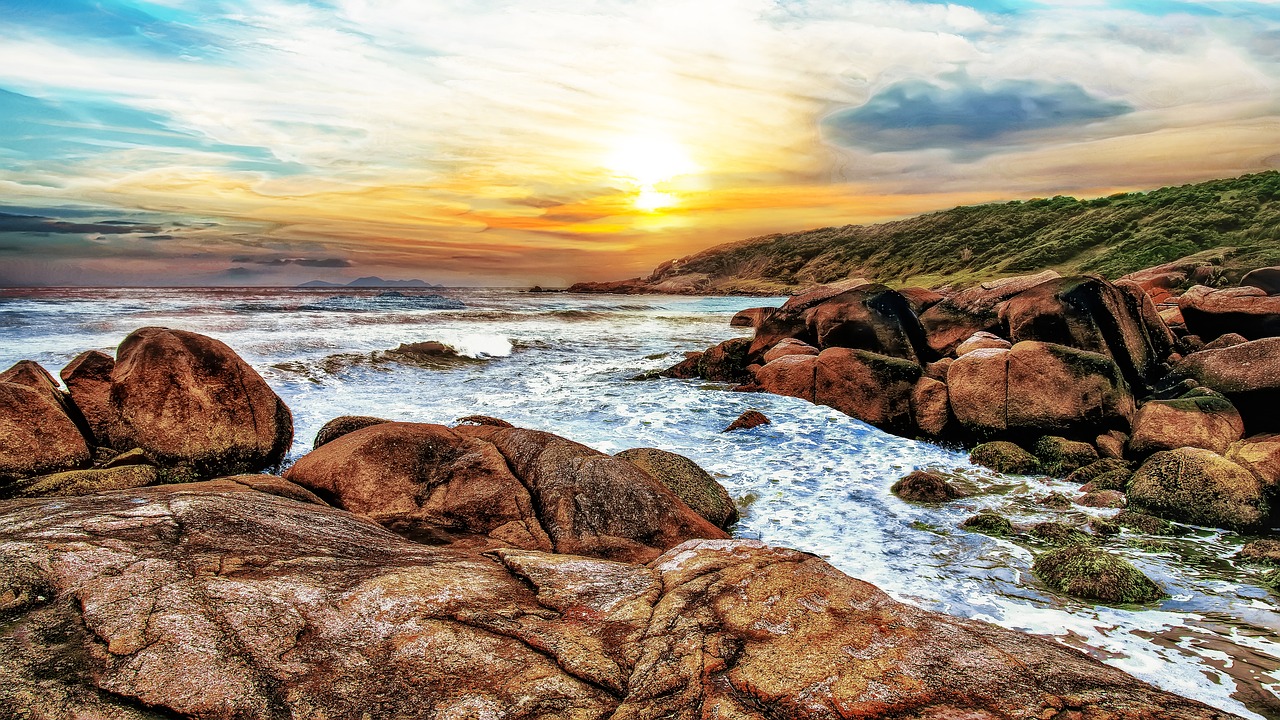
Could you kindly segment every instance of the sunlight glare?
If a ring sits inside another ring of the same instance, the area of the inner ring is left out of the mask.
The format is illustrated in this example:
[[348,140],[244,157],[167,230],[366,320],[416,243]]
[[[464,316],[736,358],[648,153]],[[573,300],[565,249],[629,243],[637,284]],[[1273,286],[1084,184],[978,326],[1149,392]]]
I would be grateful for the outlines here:
[[633,136],[624,139],[617,144],[607,161],[608,168],[620,179],[632,186],[637,192],[632,204],[638,209],[649,212],[678,204],[679,198],[673,193],[657,187],[661,184],[668,182],[677,177],[697,172],[699,168],[692,160],[682,145],[668,138],[652,136]]

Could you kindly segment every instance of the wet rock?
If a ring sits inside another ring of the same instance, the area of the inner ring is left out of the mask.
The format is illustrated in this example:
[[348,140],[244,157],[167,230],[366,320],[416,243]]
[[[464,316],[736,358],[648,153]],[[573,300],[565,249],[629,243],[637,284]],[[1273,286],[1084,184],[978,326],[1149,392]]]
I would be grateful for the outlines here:
[[[1093,482],[1101,476],[1114,472],[1127,472],[1132,473],[1132,466],[1128,461],[1112,458],[1103,458],[1083,466],[1069,474],[1065,479],[1069,482],[1084,484]],[[1122,489],[1122,487],[1114,489]]]
[[955,349],[955,355],[961,356],[975,350],[984,349],[1008,349],[1012,347],[1012,342],[992,333],[983,331],[975,333],[966,340],[960,343]]
[[412,544],[342,511],[265,494],[230,480],[65,500],[19,501],[0,510],[0,543],[6,617],[0,649],[0,701],[42,717],[189,718],[368,717],[521,717],[535,719],[734,717],[744,719],[830,717],[1036,717],[1090,713],[1113,720],[1226,720],[1226,714],[1154,688],[1058,643],[973,621],[944,616],[900,603],[809,554],[732,540],[688,542],[645,566],[511,549],[482,554]]
[[815,404],[815,380],[817,364],[817,357],[808,355],[788,355],[772,360],[755,372],[755,381],[763,391],[780,395],[801,398]]
[[738,511],[727,491],[712,476],[691,460],[679,454],[653,448],[637,448],[623,451],[613,456],[629,461],[662,483],[694,511],[719,528],[726,529],[738,520]]
[[1143,534],[1163,536],[1170,536],[1184,534],[1181,530],[1167,520],[1140,512],[1126,509],[1115,515],[1112,519],[1116,524]]
[[1120,526],[1116,523],[1108,519],[1097,517],[1090,517],[1088,525],[1091,531],[1096,535],[1100,537],[1107,537],[1116,535],[1120,533]]
[[14,495],[20,497],[62,497],[84,495],[107,491],[133,488],[156,484],[159,480],[159,473],[155,467],[147,464],[133,464],[109,468],[74,470],[37,477],[16,486]]
[[921,377],[916,383],[911,393],[910,404],[914,424],[921,434],[927,437],[937,437],[944,434],[947,429],[951,415],[949,403],[947,386],[942,382],[929,377]]
[[1092,493],[1096,491],[1118,491],[1123,492],[1131,481],[1134,473],[1127,469],[1118,469],[1099,474],[1091,481],[1082,485],[1081,490],[1086,493]]
[[1147,603],[1156,601],[1164,595],[1162,590],[1128,561],[1116,555],[1094,548],[1081,545],[1074,545],[1053,550],[1038,556],[1033,565],[1033,571],[1038,578],[1057,591],[1076,597],[1110,603]]
[[757,410],[752,409],[744,412],[721,432],[728,432],[739,430],[751,429],[759,426],[771,424],[771,420],[761,412]]
[[58,404],[46,392],[23,385],[0,381],[0,496],[5,492],[5,485],[16,479],[62,471],[87,465],[90,460],[90,451],[81,432]]
[[1206,341],[1211,341],[1222,334],[1235,333],[1254,340],[1280,335],[1280,297],[1269,296],[1258,288],[1237,288],[1217,290],[1203,286],[1197,286],[1190,289],[1177,300],[1188,331],[1199,336]]
[[1280,267],[1265,267],[1253,270],[1245,274],[1240,281],[1240,286],[1258,288],[1268,295],[1280,295]]
[[457,425],[480,425],[504,428],[511,428],[515,426],[511,423],[501,419],[484,415],[469,415],[454,420]]
[[1006,474],[1024,475],[1038,473],[1040,468],[1039,463],[1035,456],[1013,443],[1006,441],[995,441],[977,445],[971,450],[969,458],[970,462]]
[[879,284],[865,284],[822,299],[818,302],[793,305],[790,301],[759,328],[750,350],[751,356],[760,356],[784,338],[789,337],[801,340],[821,350],[832,348],[851,348],[916,362],[922,359],[934,359],[925,342],[924,332],[915,313],[907,299],[897,292]]
[[763,354],[763,362],[766,364],[781,357],[792,355],[810,355],[815,356],[819,354],[819,350],[811,346],[800,340],[792,338],[784,338]]
[[1095,544],[1095,539],[1090,535],[1076,528],[1061,522],[1048,521],[1035,524],[1028,529],[1028,534],[1043,542],[1056,547],[1066,547],[1080,545],[1091,546]]
[[1250,437],[1233,444],[1226,453],[1226,458],[1249,470],[1261,481],[1268,492],[1275,492],[1280,486],[1280,434],[1264,434]]
[[1043,436],[1033,445],[1032,452],[1040,462],[1041,472],[1056,477],[1063,477],[1082,467],[1098,460],[1098,454],[1095,448],[1087,443],[1069,440],[1059,436]]
[[1052,492],[1048,494],[1035,499],[1035,504],[1055,510],[1067,510],[1071,508],[1073,504],[1071,498],[1060,492]]
[[1124,508],[1127,503],[1126,495],[1118,489],[1094,489],[1077,498],[1076,504],[1084,507],[1103,508]]
[[1134,417],[1133,428],[1128,447],[1130,455],[1142,457],[1154,452],[1182,447],[1198,447],[1222,454],[1244,435],[1244,423],[1238,411],[1226,398],[1216,394],[1211,396],[1190,397],[1178,399],[1149,401],[1140,407]]
[[1013,534],[1013,525],[1007,518],[993,511],[984,510],[968,518],[961,523],[960,528],[996,537],[1003,537]]
[[111,406],[111,375],[116,362],[110,355],[97,351],[86,351],[75,358],[59,372],[60,376],[67,387],[69,395],[83,417],[90,435],[87,439],[94,445],[111,447],[112,443],[109,434],[110,428],[115,422],[115,414]]
[[679,379],[693,379],[701,376],[700,362],[704,353],[700,351],[686,353],[685,359],[675,365],[660,372],[658,376]]
[[338,438],[357,430],[391,421],[381,418],[369,416],[340,416],[329,421],[317,432],[313,444],[313,450],[318,448]]
[[730,322],[730,327],[742,327],[757,328],[779,308],[772,307],[755,307],[745,309],[737,312],[732,318]]
[[926,333],[928,345],[939,355],[951,355],[959,344],[977,332],[997,332],[1001,326],[999,311],[1000,304],[1012,297],[1039,284],[1062,277],[1056,272],[1048,269],[1040,274],[1006,278],[986,282],[955,294],[933,305],[920,315],[920,321]]
[[411,343],[402,343],[394,349],[387,351],[391,355],[403,356],[411,360],[426,360],[440,358],[459,358],[459,354],[453,346],[436,341],[424,341]]
[[723,342],[706,350],[698,360],[698,376],[711,381],[741,383],[751,378],[746,370],[747,364],[747,350],[751,342],[750,338],[734,338]]
[[1154,454],[1137,470],[1128,488],[1128,500],[1135,508],[1154,515],[1191,524],[1238,529],[1246,529],[1260,526],[1267,516],[1269,509],[1261,482],[1249,471],[1211,451],[1198,448],[1181,448]]
[[914,428],[911,404],[912,393],[921,375],[921,368],[913,362],[861,350],[831,348],[822,351],[814,364],[814,403],[832,407],[846,414],[885,430],[903,435],[910,434]]
[[1266,538],[1250,542],[1244,545],[1239,553],[1239,557],[1247,561],[1272,565],[1280,565],[1280,539]]
[[1115,430],[1113,430],[1095,437],[1094,444],[1097,449],[1100,456],[1104,458],[1120,459],[1124,457],[1124,450],[1127,444],[1129,438],[1128,434]]
[[902,499],[910,502],[931,503],[946,502],[963,496],[964,494],[940,473],[929,471],[914,471],[897,481],[891,486],[890,491]]
[[1280,431],[1280,413],[1275,413],[1275,408],[1280,406],[1280,338],[1267,338],[1216,350],[1204,350],[1187,355],[1172,371],[1172,377],[1189,379],[1224,394],[1241,413],[1247,430],[1252,433]]

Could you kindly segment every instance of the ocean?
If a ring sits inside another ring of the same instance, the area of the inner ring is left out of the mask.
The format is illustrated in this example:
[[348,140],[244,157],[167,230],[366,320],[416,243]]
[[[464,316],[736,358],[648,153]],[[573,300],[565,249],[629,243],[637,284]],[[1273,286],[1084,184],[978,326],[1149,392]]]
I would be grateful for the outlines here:
[[[35,359],[54,374],[77,354],[90,348],[110,352],[130,331],[160,325],[203,333],[226,342],[260,372],[294,412],[295,438],[288,462],[306,453],[319,427],[338,415],[370,415],[397,420],[451,424],[458,417],[481,414],[556,433],[608,453],[648,445],[687,455],[717,477],[739,503],[743,516],[733,534],[808,551],[910,604],[1055,638],[1167,690],[1252,718],[1280,718],[1280,597],[1258,586],[1258,569],[1232,559],[1247,537],[1201,527],[1181,538],[1146,538],[1127,534],[1107,544],[1163,587],[1169,596],[1153,606],[1107,607],[1055,595],[1036,580],[1030,570],[1034,554],[1020,544],[960,530],[959,522],[983,508],[998,509],[1016,522],[1112,515],[1116,511],[1077,508],[1059,514],[1034,504],[1035,499],[1056,490],[1074,496],[1076,486],[1042,478],[1008,477],[971,465],[962,452],[889,435],[841,413],[794,398],[730,392],[727,386],[696,381],[630,379],[641,373],[675,364],[684,354],[750,331],[728,326],[733,313],[748,306],[781,304],[783,298],[567,295],[481,289],[379,291],[340,289],[0,289],[0,369],[22,359]],[[889,485],[912,470],[932,467],[957,472],[978,495],[942,505],[912,505],[891,495]],[[451,344],[462,357],[416,360],[390,352],[401,344],[427,341]],[[720,432],[748,408],[763,411],[774,423],[747,431]]]

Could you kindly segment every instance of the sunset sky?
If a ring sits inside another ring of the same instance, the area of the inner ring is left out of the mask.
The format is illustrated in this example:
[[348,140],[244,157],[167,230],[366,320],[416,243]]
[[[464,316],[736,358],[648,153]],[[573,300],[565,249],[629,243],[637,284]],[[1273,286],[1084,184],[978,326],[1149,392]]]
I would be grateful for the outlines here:
[[1061,194],[1093,196],[1280,168],[1280,3],[978,0],[971,4],[885,0],[554,0],[503,3],[484,0],[184,1],[0,0],[0,285],[281,285],[373,275],[456,285],[552,285],[644,275],[661,261],[753,235],[890,219],[960,204]]

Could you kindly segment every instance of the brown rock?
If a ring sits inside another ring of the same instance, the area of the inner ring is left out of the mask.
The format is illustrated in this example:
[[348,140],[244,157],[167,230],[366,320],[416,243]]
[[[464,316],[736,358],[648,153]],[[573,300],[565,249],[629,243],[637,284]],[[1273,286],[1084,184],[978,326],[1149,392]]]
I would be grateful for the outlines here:
[[1243,336],[1236,333],[1227,333],[1220,336],[1211,342],[1205,343],[1201,349],[1206,350],[1213,350],[1231,347],[1248,342],[1248,339]]
[[921,375],[921,368],[914,362],[864,351],[841,348],[831,348],[824,351],[816,358],[814,380],[814,400],[816,404],[827,405],[877,427],[899,434],[910,434],[914,425],[911,404],[912,393]]
[[898,288],[897,292],[907,299],[914,313],[918,315],[947,297],[944,294],[932,289],[913,287]]
[[134,464],[110,468],[75,470],[40,476],[21,484],[15,495],[19,497],[66,497],[140,487],[157,483],[160,477],[154,465]]
[[614,457],[629,461],[656,479],[678,496],[683,502],[705,519],[720,528],[727,529],[738,520],[739,515],[736,506],[726,490],[709,474],[690,459],[678,454],[654,448],[636,448],[617,453]]
[[1129,439],[1129,435],[1117,430],[1112,430],[1095,438],[1094,444],[1097,449],[1100,456],[1104,458],[1109,458],[1120,459],[1124,457],[1124,449]]
[[1036,457],[1012,442],[1004,441],[994,441],[976,445],[970,452],[969,460],[973,463],[1002,473],[1023,475],[1037,473],[1040,469],[1039,462]]
[[1172,371],[1172,377],[1192,379],[1200,385],[1223,393],[1240,412],[1244,420],[1246,430],[1252,433],[1280,431],[1280,414],[1275,411],[1280,405],[1280,338],[1269,338],[1215,350],[1204,350],[1187,355]]
[[922,434],[929,437],[938,437],[944,433],[950,419],[950,413],[947,387],[944,383],[929,377],[921,377],[916,383],[912,391],[910,403],[914,423]]
[[975,350],[984,349],[1008,349],[1012,347],[1011,342],[992,333],[979,330],[955,348],[955,355],[961,356]]
[[926,376],[943,382],[947,381],[947,375],[950,365],[954,362],[954,358],[946,357],[934,362],[926,364],[924,372]]
[[370,416],[341,416],[328,421],[317,433],[313,442],[313,449],[318,448],[342,436],[363,428],[392,421]]
[[954,361],[948,368],[946,381],[952,412],[960,424],[970,431],[986,435],[998,433],[1007,429],[1008,362],[1010,350],[984,349],[970,352]]
[[775,394],[801,398],[815,403],[815,377],[818,357],[806,355],[792,355],[781,357],[767,363],[755,373],[755,381],[763,391]]
[[752,409],[744,412],[721,432],[728,432],[739,430],[751,429],[759,426],[771,424],[771,420],[761,412],[757,410]]
[[1249,437],[1232,444],[1225,456],[1230,460],[1252,472],[1271,493],[1280,488],[1280,434],[1266,434]]
[[1126,506],[1126,497],[1124,493],[1118,490],[1110,489],[1096,489],[1086,493],[1076,500],[1076,504],[1086,507],[1103,508],[1122,508]]
[[1057,477],[1065,477],[1077,470],[1098,460],[1099,456],[1095,448],[1087,443],[1067,439],[1062,437],[1049,435],[1039,438],[1031,450],[1040,463],[1042,473]]
[[1033,429],[1052,432],[1085,431],[1116,425],[1127,426],[1134,411],[1134,400],[1118,367],[1107,356],[1043,342],[1018,342],[1008,353],[1008,389],[1006,421],[1009,428]]
[[1208,342],[1223,334],[1237,333],[1251,340],[1280,336],[1280,297],[1268,296],[1258,288],[1237,288],[1225,290],[1216,290],[1203,286],[1197,286],[1190,289],[1179,298],[1179,306],[1188,331],[1197,335]]
[[738,312],[733,316],[730,322],[730,327],[743,327],[756,328],[760,326],[762,322],[774,313],[779,308],[771,307],[756,307],[744,309]]
[[751,344],[750,338],[733,338],[710,348],[702,354],[698,361],[699,376],[707,380],[723,382],[742,382],[750,378],[745,368],[748,364],[746,351]]
[[781,357],[785,357],[791,355],[810,355],[815,356],[819,354],[819,350],[799,340],[792,338],[784,338],[764,353],[763,358],[764,365]]
[[456,419],[455,422],[460,425],[483,425],[504,428],[511,428],[515,426],[509,422],[498,418],[484,415],[469,415]]
[[1253,270],[1245,274],[1239,283],[1243,287],[1249,287],[1258,288],[1268,295],[1280,295],[1280,267],[1265,267]]
[[926,333],[928,345],[939,355],[950,355],[959,344],[979,331],[995,332],[1000,329],[999,304],[1028,289],[1061,276],[1055,271],[1047,270],[1039,274],[1007,278],[986,282],[953,295],[933,305],[920,315],[920,321]]
[[111,427],[116,423],[115,414],[111,406],[111,374],[115,365],[114,359],[100,351],[86,351],[75,358],[61,370],[60,376],[67,387],[71,399],[84,418],[88,429],[92,436],[87,439],[93,444],[100,446],[113,446],[109,434]]
[[6,481],[76,468],[88,464],[90,457],[89,449],[80,431],[59,405],[50,399],[47,392],[16,383],[0,382],[0,495],[5,492]]
[[1272,565],[1280,565],[1280,539],[1270,538],[1265,538],[1250,542],[1244,545],[1239,553],[1240,557],[1248,561]]
[[934,357],[922,357],[921,353],[929,353],[922,327],[909,302],[900,294],[880,284],[869,284],[846,292],[826,300],[805,312],[806,324],[819,349],[836,348],[858,349],[915,362]]
[[6,619],[0,644],[0,702],[40,717],[238,717],[515,717],[565,720],[712,717],[752,720],[824,717],[1018,718],[1081,715],[1118,720],[1228,720],[1222,712],[1159,690],[1055,642],[908,606],[804,553],[727,540],[685,543],[646,567],[511,549],[481,556],[450,548],[415,545],[340,510],[297,502],[225,480],[76,498],[6,504],[0,522]]
[[1228,400],[1217,394],[1213,396],[1202,396],[1168,400],[1152,400],[1140,407],[1134,417],[1132,434],[1128,446],[1129,452],[1136,456],[1144,456],[1153,452],[1181,447],[1198,447],[1223,455],[1231,444],[1241,439],[1244,432],[1244,423],[1239,413]]
[[1136,472],[1128,487],[1128,500],[1134,508],[1167,519],[1193,524],[1238,529],[1258,527],[1266,519],[1269,509],[1261,482],[1249,471],[1211,451],[1198,448],[1180,448],[1154,454]]
[[704,352],[697,351],[686,353],[685,359],[673,366],[665,370],[661,371],[660,376],[678,379],[692,379],[700,377],[700,362]]
[[67,406],[66,398],[57,381],[39,364],[29,360],[22,360],[7,370],[0,374],[0,382],[6,382],[26,386],[41,393],[47,399],[61,407],[65,410]]
[[964,496],[964,494],[940,473],[929,471],[914,471],[897,481],[891,486],[890,491],[902,499],[912,502],[930,503],[945,502]]

